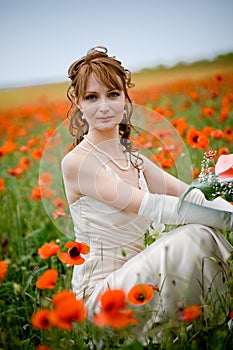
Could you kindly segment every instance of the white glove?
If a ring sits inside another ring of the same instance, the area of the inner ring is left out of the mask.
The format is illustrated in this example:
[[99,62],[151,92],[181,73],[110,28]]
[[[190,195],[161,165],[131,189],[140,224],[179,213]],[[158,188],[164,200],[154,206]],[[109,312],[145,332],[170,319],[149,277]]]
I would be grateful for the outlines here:
[[217,197],[217,198],[211,201],[207,200],[204,195],[201,191],[197,189],[193,189],[192,191],[188,193],[188,195],[184,198],[188,201],[191,202],[211,208],[233,212],[233,205],[228,202],[222,198],[221,197]]
[[[233,231],[233,213],[229,209],[225,210],[221,210],[205,206],[184,200],[180,209],[178,213],[178,208],[179,198],[171,196],[159,194],[152,194],[148,192],[144,196],[139,209],[138,214],[143,216],[158,223],[169,224],[175,225],[192,223],[201,224],[212,227],[229,231]],[[196,200],[196,202],[200,201],[201,197],[198,193]],[[205,201],[210,205],[209,201]]]

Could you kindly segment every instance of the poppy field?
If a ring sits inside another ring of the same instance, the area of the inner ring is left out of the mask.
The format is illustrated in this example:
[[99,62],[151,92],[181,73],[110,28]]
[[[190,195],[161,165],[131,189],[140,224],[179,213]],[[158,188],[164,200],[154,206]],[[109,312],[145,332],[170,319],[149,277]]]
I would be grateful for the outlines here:
[[[43,95],[20,106],[13,106],[0,110],[0,191],[1,205],[0,220],[1,224],[0,259],[0,350],[17,349],[21,350],[120,349],[229,349],[233,344],[233,298],[231,304],[223,305],[227,310],[225,317],[219,326],[211,312],[208,319],[203,317],[203,307],[195,305],[178,305],[176,315],[153,333],[164,333],[157,345],[152,344],[151,333],[146,340],[138,338],[138,329],[145,320],[146,314],[150,312],[150,302],[155,293],[161,293],[157,285],[135,285],[127,295],[123,290],[109,290],[100,297],[101,311],[89,320],[83,300],[77,300],[71,290],[72,265],[84,264],[90,248],[81,242],[75,242],[72,225],[61,179],[60,160],[72,145],[73,139],[69,135],[66,114],[69,107],[65,97],[51,100]],[[142,123],[138,123],[140,134],[134,133],[132,138],[136,147],[141,148],[146,155],[165,170],[190,182],[200,174],[202,160],[205,152],[216,150],[212,169],[220,156],[233,153],[233,72],[224,72],[220,71],[200,79],[181,79],[165,84],[135,87],[129,92],[136,106],[136,112],[144,116]],[[157,230],[152,228],[145,233],[145,243],[149,244],[159,236]],[[233,243],[233,232],[222,232],[230,243]],[[229,294],[233,292],[233,278],[228,281]]]

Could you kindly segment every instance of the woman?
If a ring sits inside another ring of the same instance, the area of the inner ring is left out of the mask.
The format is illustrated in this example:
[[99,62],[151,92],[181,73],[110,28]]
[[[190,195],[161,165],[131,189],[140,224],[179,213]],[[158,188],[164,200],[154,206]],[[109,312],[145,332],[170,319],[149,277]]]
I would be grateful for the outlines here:
[[[165,172],[145,157],[133,151],[132,143],[130,140],[132,103],[127,90],[132,86],[130,72],[124,69],[119,61],[107,55],[107,50],[102,47],[96,47],[88,52],[86,56],[74,62],[69,69],[70,86],[68,90],[68,96],[75,108],[71,118],[71,132],[76,135],[77,146],[64,157],[62,165],[66,193],[74,225],[77,241],[87,243],[90,247],[90,252],[84,264],[74,267],[72,283],[77,297],[85,299],[90,313],[94,312],[100,294],[108,288],[115,289],[123,288],[127,293],[136,283],[157,284],[161,292],[154,297],[152,304],[154,310],[153,323],[173,316],[178,302],[182,301],[184,305],[199,304],[211,298],[224,296],[227,290],[222,280],[226,277],[227,261],[233,248],[215,228],[232,230],[232,206],[221,198],[209,203],[198,189],[190,193],[179,214],[177,210],[178,197],[185,192],[188,186],[181,181]],[[181,225],[158,240],[148,247],[144,247],[144,234],[151,221],[159,223]]]

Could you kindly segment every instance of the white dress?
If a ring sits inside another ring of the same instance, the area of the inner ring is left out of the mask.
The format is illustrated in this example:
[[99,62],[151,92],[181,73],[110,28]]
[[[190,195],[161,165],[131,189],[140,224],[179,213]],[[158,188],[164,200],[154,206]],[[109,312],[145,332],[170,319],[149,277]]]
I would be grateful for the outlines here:
[[[109,205],[86,196],[84,196],[69,206],[74,225],[75,234],[77,242],[86,242],[90,247],[90,254],[82,256],[86,259],[83,265],[74,266],[72,282],[72,287],[78,298],[84,298],[90,316],[97,305],[100,294],[107,289],[124,289],[126,293],[136,284],[140,283],[157,284],[160,289],[160,293],[156,293],[151,303],[151,307],[155,310],[153,322],[160,322],[168,317],[173,317],[179,300],[183,302],[184,306],[206,303],[209,298],[215,297],[219,300],[225,298],[226,288],[224,282],[227,277],[227,261],[233,249],[220,232],[209,227],[197,224],[190,224],[179,227],[164,235],[149,246],[145,248],[144,243],[144,233],[150,223],[143,217],[117,209]],[[142,171],[140,178],[142,190],[146,190],[146,184]],[[109,167],[109,171],[113,172]]]

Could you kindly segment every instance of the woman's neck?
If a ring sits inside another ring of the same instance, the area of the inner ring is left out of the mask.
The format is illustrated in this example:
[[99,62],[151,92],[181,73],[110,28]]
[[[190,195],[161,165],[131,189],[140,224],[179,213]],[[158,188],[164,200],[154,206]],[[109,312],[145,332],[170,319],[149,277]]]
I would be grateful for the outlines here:
[[104,131],[96,131],[92,130],[94,131],[89,131],[86,137],[96,145],[102,148],[103,149],[107,149],[109,153],[112,149],[113,153],[115,151],[119,151],[119,136],[118,131],[116,132],[109,132],[109,131],[105,133]]

